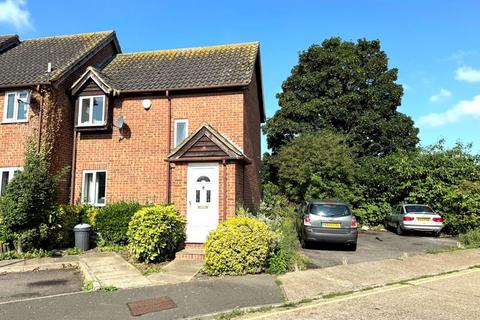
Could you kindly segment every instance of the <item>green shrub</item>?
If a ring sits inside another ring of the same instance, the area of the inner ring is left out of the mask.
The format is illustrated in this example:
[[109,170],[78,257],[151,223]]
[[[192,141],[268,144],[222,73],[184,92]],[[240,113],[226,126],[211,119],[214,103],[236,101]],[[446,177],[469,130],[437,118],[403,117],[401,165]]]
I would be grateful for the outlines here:
[[50,234],[47,232],[50,225],[49,221],[51,213],[55,211],[57,207],[56,203],[59,179],[63,176],[63,171],[57,175],[53,174],[51,170],[49,152],[47,147],[43,146],[37,150],[37,146],[33,143],[29,142],[26,148],[24,167],[23,171],[19,172],[8,185],[2,201],[0,203],[0,212],[2,212],[6,233],[6,237],[9,242],[14,243],[18,249],[27,250],[31,250],[35,248],[44,248],[48,246],[50,242]]
[[[0,243],[3,242],[7,242],[7,230],[4,221],[3,215],[1,211],[0,212]],[[4,201],[2,199],[4,198],[0,197],[0,202]],[[1,203],[0,206],[1,207],[2,207]]]
[[387,203],[372,204],[366,203],[359,207],[352,210],[358,221],[361,225],[372,226],[382,225],[387,214],[389,214],[392,210],[391,206]]
[[171,258],[180,247],[185,240],[185,232],[186,222],[185,218],[179,215],[177,209],[172,205],[161,205],[142,208],[134,214],[128,226],[128,232],[129,248],[134,258],[140,261],[153,262],[162,261]]
[[469,231],[464,234],[460,235],[459,239],[461,243],[467,247],[480,247],[480,228],[476,229],[474,229]]
[[273,254],[270,259],[267,272],[275,274],[281,274],[294,270],[297,260],[297,252],[299,248],[299,243],[294,221],[288,218],[283,218],[278,231],[280,236],[273,251]]
[[49,215],[49,228],[45,231],[50,233],[49,237],[50,239],[50,248],[68,248],[73,246],[74,242],[74,235],[73,228],[78,224],[82,222],[82,218],[85,213],[85,207],[81,205],[64,205],[60,206]]
[[101,235],[106,244],[126,244],[128,240],[127,234],[129,223],[134,213],[141,209],[141,204],[134,202],[121,202],[108,204],[98,210],[98,212],[94,217],[94,221],[96,229]]
[[211,232],[206,243],[205,272],[211,275],[239,275],[260,273],[266,270],[271,250],[276,236],[268,227],[265,223],[253,218],[243,217],[238,217],[220,224],[217,229]]

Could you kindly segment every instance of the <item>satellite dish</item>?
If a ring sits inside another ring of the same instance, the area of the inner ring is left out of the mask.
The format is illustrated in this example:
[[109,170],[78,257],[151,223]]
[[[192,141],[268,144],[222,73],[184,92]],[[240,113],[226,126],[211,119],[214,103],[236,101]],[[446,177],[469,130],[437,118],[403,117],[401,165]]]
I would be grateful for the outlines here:
[[142,102],[143,108],[146,110],[150,109],[151,105],[152,105],[152,101],[149,99],[144,99]]
[[125,123],[123,115],[122,115],[118,117],[116,121],[115,127],[119,128],[117,129],[122,129]]

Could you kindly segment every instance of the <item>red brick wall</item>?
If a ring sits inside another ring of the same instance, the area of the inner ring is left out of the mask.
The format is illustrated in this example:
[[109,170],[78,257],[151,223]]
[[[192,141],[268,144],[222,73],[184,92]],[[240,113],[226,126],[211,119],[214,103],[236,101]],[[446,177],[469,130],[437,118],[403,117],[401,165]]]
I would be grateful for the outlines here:
[[[88,66],[94,66],[103,61],[114,53],[115,49],[112,44],[109,44],[86,62],[66,79],[59,88],[54,89],[54,94],[55,108],[60,111],[58,114],[60,118],[50,119],[50,121],[46,115],[43,119],[43,130],[42,137],[45,138],[47,128],[51,127],[47,122],[60,122],[59,130],[55,136],[55,143],[53,147],[52,162],[53,170],[57,172],[63,168],[72,166],[73,124],[73,120],[74,104],[70,98],[68,93],[72,84],[83,74]],[[27,137],[31,137],[37,141],[38,137],[40,94],[33,90],[29,111],[29,123],[24,123],[4,124],[0,122],[0,167],[16,167],[23,166],[25,148],[25,144]],[[60,188],[59,201],[66,203],[69,199],[69,186],[70,174],[67,172],[60,184]],[[5,91],[0,91],[0,115],[2,121],[3,119]]]
[[36,132],[38,128],[39,96],[36,92],[32,92],[32,96],[30,106],[28,113],[29,121],[25,123],[3,123],[5,100],[5,93],[12,90],[5,91],[0,91],[0,168],[7,167],[22,167],[24,162],[25,142],[28,137],[37,138]]
[[[168,112],[168,100],[163,96],[152,96],[116,98],[114,102],[113,120],[123,115],[129,132],[128,137],[121,139],[118,129],[114,129],[109,133],[100,134],[92,133],[81,133],[77,143],[77,156],[75,177],[75,193],[74,198],[77,203],[81,199],[82,170],[101,169],[107,170],[107,201],[117,201],[127,199],[134,199],[141,202],[162,203],[166,201],[166,173],[167,163],[165,159],[169,152],[167,148]],[[189,119],[188,128],[189,134],[197,129],[203,122],[207,122],[228,137],[241,148],[244,142],[243,137],[243,92],[233,92],[231,93],[172,96],[171,142],[173,147],[173,128],[175,119]],[[172,169],[172,202],[179,204],[180,211],[186,204],[181,204],[183,197],[179,198],[179,194],[185,194],[186,188],[186,170],[181,164]],[[152,100],[152,106],[148,111],[143,109],[142,100],[147,98]],[[229,172],[233,184],[236,169],[233,165]],[[234,194],[227,201],[235,202],[235,184],[230,188]],[[229,207],[234,209],[235,205],[229,203]]]

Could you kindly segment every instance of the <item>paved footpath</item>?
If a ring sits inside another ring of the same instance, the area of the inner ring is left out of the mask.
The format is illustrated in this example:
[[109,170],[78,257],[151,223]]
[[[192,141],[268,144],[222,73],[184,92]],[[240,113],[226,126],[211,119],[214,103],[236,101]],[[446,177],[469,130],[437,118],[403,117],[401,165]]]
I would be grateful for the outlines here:
[[480,264],[480,249],[472,249],[443,253],[418,255],[410,257],[406,256],[395,259],[390,259],[346,265],[288,273],[279,277],[288,300],[295,301],[330,293],[352,291],[418,277],[465,269]]
[[409,281],[398,284],[351,294],[339,296],[327,299],[320,299],[291,308],[279,308],[263,313],[250,313],[238,319],[254,320],[267,319],[284,320],[297,319],[301,320],[306,319],[339,320],[349,319],[368,320],[410,320],[414,319],[431,320],[479,320],[480,308],[480,294],[478,290],[480,286],[480,268],[475,268],[432,277]]
[[174,260],[164,267],[161,272],[145,277],[139,270],[116,253],[112,252],[88,252],[78,256],[70,256],[54,258],[47,258],[20,260],[8,260],[0,261],[0,273],[10,273],[25,272],[43,270],[57,270],[73,268],[79,268],[83,273],[85,280],[92,281],[94,288],[110,286],[123,289],[163,284],[172,284],[190,281],[196,275],[203,265],[203,262]]

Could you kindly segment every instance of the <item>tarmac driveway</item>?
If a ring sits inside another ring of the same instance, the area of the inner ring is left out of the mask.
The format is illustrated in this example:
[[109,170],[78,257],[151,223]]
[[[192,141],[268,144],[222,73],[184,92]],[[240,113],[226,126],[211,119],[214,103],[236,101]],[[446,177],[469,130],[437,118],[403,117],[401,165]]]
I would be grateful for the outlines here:
[[66,269],[62,270],[49,270],[14,273],[0,273],[0,303],[4,302],[60,294],[81,291],[83,283],[83,278],[79,270],[75,269]]
[[457,240],[450,238],[435,238],[424,235],[415,234],[400,236],[389,231],[383,232],[369,232],[360,232],[358,240],[357,250],[353,252],[342,246],[330,244],[318,244],[310,246],[308,249],[302,249],[302,251],[310,260],[312,268],[317,268],[328,267],[345,263],[351,264],[360,262],[381,260],[391,258],[398,258],[406,254],[412,255],[424,253],[430,250],[442,249],[457,246]]

